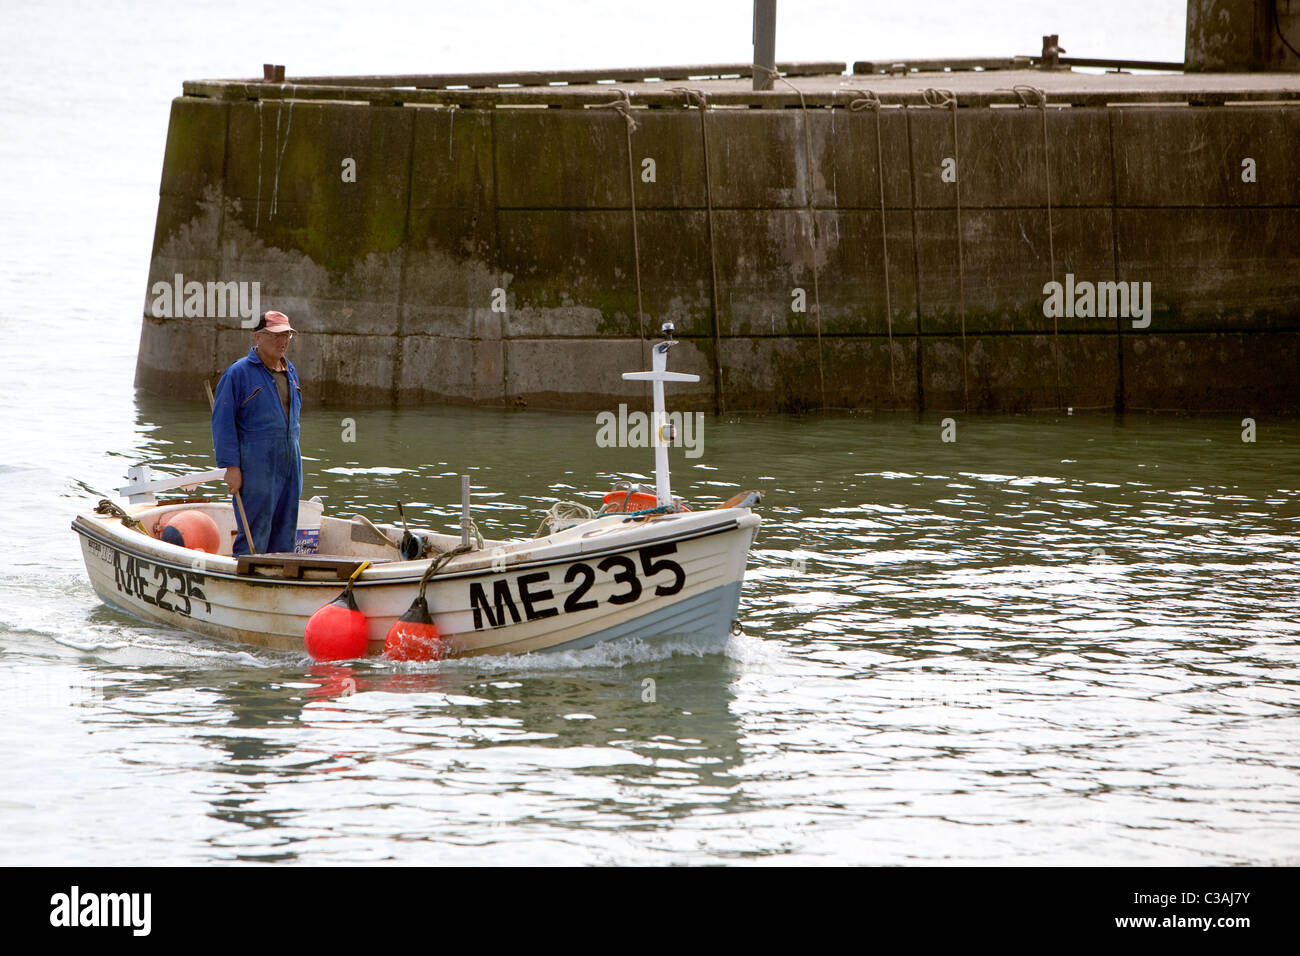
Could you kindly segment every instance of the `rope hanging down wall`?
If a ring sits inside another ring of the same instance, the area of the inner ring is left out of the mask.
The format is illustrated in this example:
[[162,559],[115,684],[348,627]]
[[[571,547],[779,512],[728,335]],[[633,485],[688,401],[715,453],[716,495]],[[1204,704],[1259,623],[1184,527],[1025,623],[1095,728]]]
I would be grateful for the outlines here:
[[959,312],[961,327],[963,395],[963,410],[969,411],[968,364],[965,318],[964,271],[964,247],[961,202],[961,181],[963,173],[960,160],[957,121],[957,98],[951,90],[930,88],[923,92],[923,100],[928,107],[939,109],[949,108],[952,119],[953,157],[956,168],[956,176],[954,184],[956,188],[956,233],[958,258]]
[[721,345],[717,269],[714,236],[711,178],[707,121],[708,106],[707,95],[702,90],[676,87],[671,92],[684,94],[687,108],[695,107],[700,110],[705,180],[706,214],[706,231],[709,249],[711,272],[711,305],[714,346],[712,360],[714,384],[714,414],[722,414],[725,410],[725,391],[723,386],[720,355]]
[[[1049,141],[1047,125],[1047,101],[1045,91],[1034,86],[1020,84],[1008,89],[1001,89],[996,92],[1009,92],[1017,96],[1019,108],[1037,107],[1041,112],[1044,173],[1048,224],[1048,233],[1050,280],[1056,282],[1054,247],[1054,228],[1052,198],[1052,186]],[[1055,369],[1057,408],[1065,408],[1062,383],[1058,317],[1053,314],[1053,353]]]
[[810,251],[810,263],[813,277],[815,322],[817,338],[820,405],[823,409],[827,408],[824,367],[824,351],[822,341],[822,322],[819,283],[818,252],[811,142],[807,108],[803,92],[776,70],[756,64],[751,65],[755,72],[764,74],[773,81],[779,80],[791,88],[799,96],[805,151],[804,177],[808,224],[807,233]]
[[637,124],[631,112],[630,96],[625,89],[616,90],[620,98],[609,103],[599,104],[598,108],[611,108],[618,112],[626,122],[626,135],[633,246],[633,255],[637,302],[637,313],[643,365],[648,361],[645,314],[643,303],[640,263],[635,180],[635,166],[632,147],[632,133],[636,131]]
[[[883,181],[884,175],[881,129],[881,115],[882,103],[874,91],[849,90],[843,92],[854,97],[849,104],[849,111],[856,112],[869,109],[874,113],[875,123],[876,166],[879,191],[879,202],[886,318],[887,323],[891,397],[897,404],[897,395],[892,326],[892,305],[890,283],[890,264],[888,248],[885,196]],[[865,244],[863,250],[864,261],[869,275],[870,265]],[[836,94],[842,91],[836,91],[832,96],[832,105]]]

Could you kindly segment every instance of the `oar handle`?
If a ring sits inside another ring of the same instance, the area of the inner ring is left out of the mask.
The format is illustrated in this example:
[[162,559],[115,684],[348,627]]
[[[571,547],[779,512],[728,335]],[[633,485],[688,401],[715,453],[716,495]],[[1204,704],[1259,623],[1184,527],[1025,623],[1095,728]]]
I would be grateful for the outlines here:
[[249,548],[250,554],[254,555],[258,554],[255,545],[248,519],[242,501],[242,497],[239,491],[235,491],[234,496],[235,500],[245,532],[246,543]]

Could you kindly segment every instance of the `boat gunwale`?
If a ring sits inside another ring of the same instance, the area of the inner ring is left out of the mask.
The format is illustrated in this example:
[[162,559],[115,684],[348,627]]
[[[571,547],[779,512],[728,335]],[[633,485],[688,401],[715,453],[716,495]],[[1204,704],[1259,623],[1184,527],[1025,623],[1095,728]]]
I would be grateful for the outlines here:
[[[295,579],[257,575],[243,575],[205,565],[198,569],[194,562],[214,557],[233,562],[233,558],[181,549],[191,554],[201,554],[205,557],[177,560],[147,549],[131,547],[130,538],[113,536],[92,521],[81,522],[83,518],[100,517],[96,512],[78,513],[70,527],[78,534],[119,550],[147,560],[151,563],[181,571],[198,572],[208,577],[257,586],[283,587],[338,588],[342,582],[338,579]],[[685,533],[669,533],[589,551],[575,550],[564,555],[512,562],[505,569],[493,568],[490,562],[461,570],[447,570],[436,575],[438,581],[508,573],[575,562],[626,551],[665,541],[686,541],[726,532],[739,527],[746,516],[762,520],[748,508],[729,508],[728,512],[745,511],[745,515],[731,515],[721,522],[704,526]],[[388,562],[372,566],[354,581],[355,588],[417,585],[428,565],[428,559],[407,562]],[[391,570],[400,565],[411,565],[410,571],[393,574]],[[471,552],[481,562],[490,550]],[[175,548],[181,547],[150,538],[151,542]]]

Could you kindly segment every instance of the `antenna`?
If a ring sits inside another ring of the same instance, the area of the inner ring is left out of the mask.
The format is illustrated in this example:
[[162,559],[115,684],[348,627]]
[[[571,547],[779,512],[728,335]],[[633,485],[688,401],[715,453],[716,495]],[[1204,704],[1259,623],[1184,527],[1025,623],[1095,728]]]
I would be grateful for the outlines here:
[[655,451],[655,466],[657,502],[660,507],[670,507],[672,501],[667,450],[668,444],[676,437],[673,425],[668,421],[665,407],[664,382],[700,382],[700,376],[693,374],[666,371],[666,359],[669,348],[678,343],[673,337],[675,330],[672,321],[665,321],[661,330],[665,340],[654,345],[652,356],[652,372],[627,372],[622,375],[624,380],[652,382],[654,407],[653,418],[653,443]]

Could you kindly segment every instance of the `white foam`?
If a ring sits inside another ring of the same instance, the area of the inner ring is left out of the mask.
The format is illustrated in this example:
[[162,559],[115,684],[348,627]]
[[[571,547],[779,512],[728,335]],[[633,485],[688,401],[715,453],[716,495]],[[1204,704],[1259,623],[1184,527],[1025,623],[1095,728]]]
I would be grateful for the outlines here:
[[606,642],[578,650],[543,651],[519,655],[484,655],[451,659],[435,662],[391,662],[383,660],[376,662],[376,666],[411,672],[472,670],[481,673],[561,671],[590,668],[620,668],[627,665],[664,660],[677,655],[702,657],[707,654],[723,654],[733,656],[730,646],[737,638],[713,638],[701,636],[646,641],[635,638]]
[[130,642],[80,642],[54,634],[53,638],[56,643],[83,652],[90,653],[109,650],[117,650],[127,647]]
[[[120,663],[122,653],[131,658],[132,663],[148,665],[156,664],[215,663],[226,666],[265,668],[283,666],[285,659],[264,659],[242,648],[226,648],[193,642],[201,639],[191,635],[178,633],[175,639],[164,636],[157,640],[138,636],[124,640],[78,640],[67,636],[55,634],[50,636],[56,643],[87,654],[114,654]],[[269,655],[275,652],[263,650]]]
[[338,466],[322,469],[322,472],[349,476],[360,475],[393,475],[409,473],[410,469],[381,466],[369,467],[349,467]]

